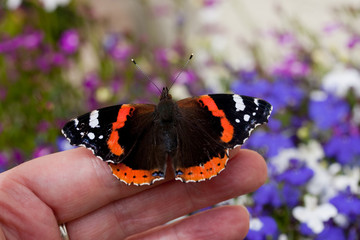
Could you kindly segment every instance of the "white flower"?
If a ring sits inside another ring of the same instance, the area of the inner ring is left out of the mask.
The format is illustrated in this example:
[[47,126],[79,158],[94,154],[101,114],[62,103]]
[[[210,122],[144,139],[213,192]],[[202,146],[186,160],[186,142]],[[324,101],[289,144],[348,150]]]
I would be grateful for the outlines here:
[[322,205],[317,205],[317,198],[309,195],[305,195],[304,199],[305,207],[299,206],[295,207],[292,212],[293,216],[299,221],[306,224],[314,233],[318,234],[324,230],[324,222],[328,221],[331,218],[336,216],[338,212],[336,208],[332,204],[328,203],[320,204]]
[[249,227],[251,230],[258,231],[263,227],[263,224],[259,218],[251,218],[250,221],[250,225]]
[[343,167],[343,171],[344,173],[340,175],[336,175],[333,180],[332,187],[333,185],[335,189],[339,191],[343,191],[348,187],[350,187],[351,192],[356,194],[360,194],[360,189],[358,184],[360,181],[360,167],[359,167],[353,166],[355,167]]
[[46,11],[50,12],[55,10],[58,6],[63,6],[67,5],[70,1],[71,0],[40,0],[43,4]]
[[[46,11],[50,12],[55,10],[58,6],[64,6],[68,4],[71,0],[40,0],[38,1],[42,2],[44,7]],[[18,8],[21,5],[22,1],[23,0],[7,0],[7,2],[6,4],[9,9],[14,10]]]
[[322,145],[315,141],[311,141],[307,144],[302,144],[297,148],[288,148],[283,150],[277,155],[268,161],[275,166],[279,174],[284,171],[289,167],[289,163],[291,159],[296,159],[300,161],[306,162],[307,166],[311,168],[318,167],[320,160],[324,157],[324,153]]
[[326,74],[323,79],[323,86],[325,90],[334,94],[340,97],[343,97],[347,95],[348,92],[352,87],[356,96],[360,97],[360,74],[357,70],[350,68],[346,68],[343,66],[338,66],[338,67]]
[[356,124],[360,124],[360,105],[358,104],[356,104],[353,108],[353,115],[352,113],[353,117],[352,119]]
[[16,9],[21,5],[22,1],[23,0],[8,0],[6,4],[8,9],[14,10]]

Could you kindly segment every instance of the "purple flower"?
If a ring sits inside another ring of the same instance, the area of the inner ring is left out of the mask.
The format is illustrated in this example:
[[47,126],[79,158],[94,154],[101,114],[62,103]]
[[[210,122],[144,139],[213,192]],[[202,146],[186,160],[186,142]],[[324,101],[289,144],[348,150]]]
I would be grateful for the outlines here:
[[168,50],[166,49],[156,49],[154,55],[155,55],[155,59],[160,65],[161,66],[165,68],[167,68],[169,65],[169,57]]
[[119,35],[115,33],[110,33],[112,34],[107,34],[104,38],[103,42],[103,46],[105,50],[105,51],[109,52],[115,48],[118,42],[120,37],[119,36]]
[[41,121],[40,122],[37,127],[37,131],[40,132],[44,132],[48,131],[51,125],[50,124],[48,121],[43,121],[45,120]]
[[7,167],[9,160],[5,154],[1,152],[0,153],[0,173],[6,170],[7,168]]
[[343,26],[343,24],[336,22],[332,22],[334,23],[329,23],[324,26],[323,31],[327,33],[331,33],[336,31],[342,28]]
[[296,42],[296,40],[293,34],[288,32],[284,32],[282,33],[276,33],[275,35],[277,40],[280,45],[284,45],[294,43]]
[[360,156],[360,136],[356,134],[357,135],[346,135],[334,136],[326,143],[324,148],[325,150],[326,155],[330,157],[335,157],[337,161],[338,162],[343,165],[347,164],[351,164],[360,165],[360,160],[359,162]]
[[292,54],[284,58],[283,62],[276,64],[273,68],[273,74],[279,76],[307,76],[310,72],[310,68],[309,63],[303,60],[298,59],[298,58],[299,57],[294,54]]
[[158,89],[160,89],[164,86],[161,85],[163,85],[162,81],[160,79],[156,78],[154,79],[153,77],[152,82],[148,82],[146,86],[147,92],[151,94],[153,94],[157,96],[160,96],[161,90]]
[[343,230],[340,228],[332,226],[328,226],[314,239],[319,240],[324,240],[322,239],[331,240],[346,240],[346,238]]
[[281,201],[281,197],[279,189],[277,184],[273,182],[272,182],[265,184],[259,188],[256,192],[254,192],[253,198],[256,205],[262,206],[266,205],[270,205],[276,208],[281,206],[282,202]]
[[33,154],[33,158],[37,158],[43,156],[53,153],[54,151],[52,146],[39,146],[34,150]]
[[252,218],[250,221],[250,228],[248,233],[245,239],[252,240],[260,240],[273,239],[277,239],[279,234],[277,224],[275,220],[272,217],[268,216],[261,216],[258,218]]
[[44,52],[39,58],[35,60],[36,62],[37,67],[42,71],[46,73],[50,71],[52,67],[52,57],[50,52]]
[[22,40],[20,36],[17,37],[4,39],[0,42],[0,53],[8,53],[8,54],[13,52],[17,50],[21,45]]
[[115,94],[118,93],[123,86],[124,84],[122,79],[118,78],[114,78],[111,83],[111,88],[112,90]]
[[212,7],[217,4],[220,0],[204,0],[203,3],[204,6],[207,7]]
[[16,164],[20,164],[24,162],[24,156],[21,150],[17,149],[14,149],[12,153],[12,158],[15,162]]
[[311,99],[309,106],[309,114],[310,118],[314,120],[317,126],[321,130],[326,130],[337,125],[340,125],[346,118],[350,112],[350,108],[347,102],[343,100],[331,95],[326,96],[322,95]]
[[73,29],[69,29],[71,30],[66,30],[61,36],[59,43],[60,48],[64,53],[68,54],[72,54],[76,52],[78,50],[80,42],[79,36],[77,31]]
[[100,80],[97,74],[95,73],[90,73],[88,74],[87,74],[84,80],[83,84],[86,90],[90,91],[91,92],[95,91],[99,85],[100,84]]
[[185,85],[190,85],[197,80],[197,77],[194,71],[190,70],[186,70],[181,73],[179,72],[174,76],[176,76],[180,73],[179,77],[176,79],[176,83],[178,84]]
[[52,58],[52,62],[53,66],[63,66],[66,62],[66,58],[63,53],[59,52],[57,53],[53,53]]
[[[7,90],[5,88],[1,87],[0,88],[0,100],[4,100],[6,98],[7,94]],[[0,131],[1,133],[1,129],[0,127]]]
[[352,36],[348,42],[347,45],[347,47],[351,49],[355,47],[356,47],[356,45],[360,44],[360,36],[358,35],[354,35],[356,36]]
[[305,184],[313,177],[314,173],[314,171],[306,166],[305,165],[304,163],[296,159],[291,159],[289,163],[289,168],[279,175],[277,176],[277,180],[285,182],[294,186],[301,186]]
[[341,192],[336,196],[329,200],[329,202],[333,204],[338,210],[341,213],[351,218],[358,216],[360,216],[360,198],[356,195],[352,193],[351,192],[349,187],[345,191]]
[[132,54],[132,50],[131,47],[127,46],[123,46],[117,45],[117,46],[113,48],[110,52],[110,54],[112,57],[114,59],[119,61],[120,60],[127,60],[129,59],[131,54]]
[[42,42],[43,38],[43,33],[42,33],[38,31],[26,34],[23,36],[22,37],[21,46],[27,49],[35,49],[39,47]]

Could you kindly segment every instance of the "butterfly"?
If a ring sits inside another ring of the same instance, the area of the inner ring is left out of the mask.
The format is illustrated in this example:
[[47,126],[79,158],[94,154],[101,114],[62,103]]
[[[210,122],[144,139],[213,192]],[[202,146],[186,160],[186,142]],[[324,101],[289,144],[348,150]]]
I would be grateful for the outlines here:
[[114,175],[123,182],[130,185],[149,185],[164,178],[168,167],[173,171],[176,180],[187,182],[197,182],[212,178],[224,170],[229,158],[229,150],[243,144],[257,126],[267,122],[272,110],[272,105],[262,99],[234,94],[212,94],[186,98],[179,101],[173,100],[168,88],[164,87],[161,92],[159,104],[124,104],[107,107],[92,111],[69,121],[63,128],[62,132],[72,145],[83,146],[89,149],[99,158],[108,163]]

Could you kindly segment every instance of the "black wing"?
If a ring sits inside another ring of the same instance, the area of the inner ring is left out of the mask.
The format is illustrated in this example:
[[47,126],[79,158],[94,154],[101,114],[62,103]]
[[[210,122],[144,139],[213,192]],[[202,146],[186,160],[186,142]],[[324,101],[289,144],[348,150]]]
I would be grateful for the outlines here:
[[228,148],[233,148],[244,143],[254,128],[259,125],[265,123],[270,115],[272,108],[270,104],[263,100],[255,98],[233,94],[213,94],[211,95],[204,95],[199,97],[189,98],[179,101],[178,105],[180,109],[181,117],[178,123],[178,150],[174,158],[174,166],[176,178],[185,182],[194,181],[201,181],[215,176],[224,169],[228,159]]

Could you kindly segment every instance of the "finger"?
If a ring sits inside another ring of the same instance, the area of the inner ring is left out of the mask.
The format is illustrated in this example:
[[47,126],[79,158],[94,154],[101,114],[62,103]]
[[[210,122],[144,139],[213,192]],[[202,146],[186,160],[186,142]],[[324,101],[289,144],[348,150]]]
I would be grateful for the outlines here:
[[165,239],[170,240],[185,239],[192,240],[190,239],[199,240],[215,240],[222,239],[226,240],[237,239],[235,240],[243,239],[247,234],[249,227],[249,215],[246,209],[240,206],[226,206],[209,210],[186,218],[182,220],[168,225],[164,225],[130,237],[126,240],[134,240],[141,239],[152,240]]
[[266,165],[262,157],[255,152],[247,150],[241,150],[229,161],[228,166],[221,174],[211,180],[198,183],[189,183],[185,184],[178,181],[171,181],[154,188],[147,190],[127,198],[119,200],[83,217],[68,223],[69,234],[77,239],[85,239],[98,238],[102,237],[105,232],[111,236],[121,239],[131,235],[165,223],[171,220],[201,208],[206,207],[230,198],[253,191],[262,185],[266,178]]
[[46,156],[32,160],[6,172],[6,177],[16,179],[16,182],[23,185],[30,190],[40,199],[52,209],[59,222],[66,222],[86,214],[117,199],[129,196],[135,193],[142,191],[148,187],[128,186],[120,182],[112,175],[110,170],[106,163],[100,160],[88,150],[83,148],[79,148],[62,152]]

